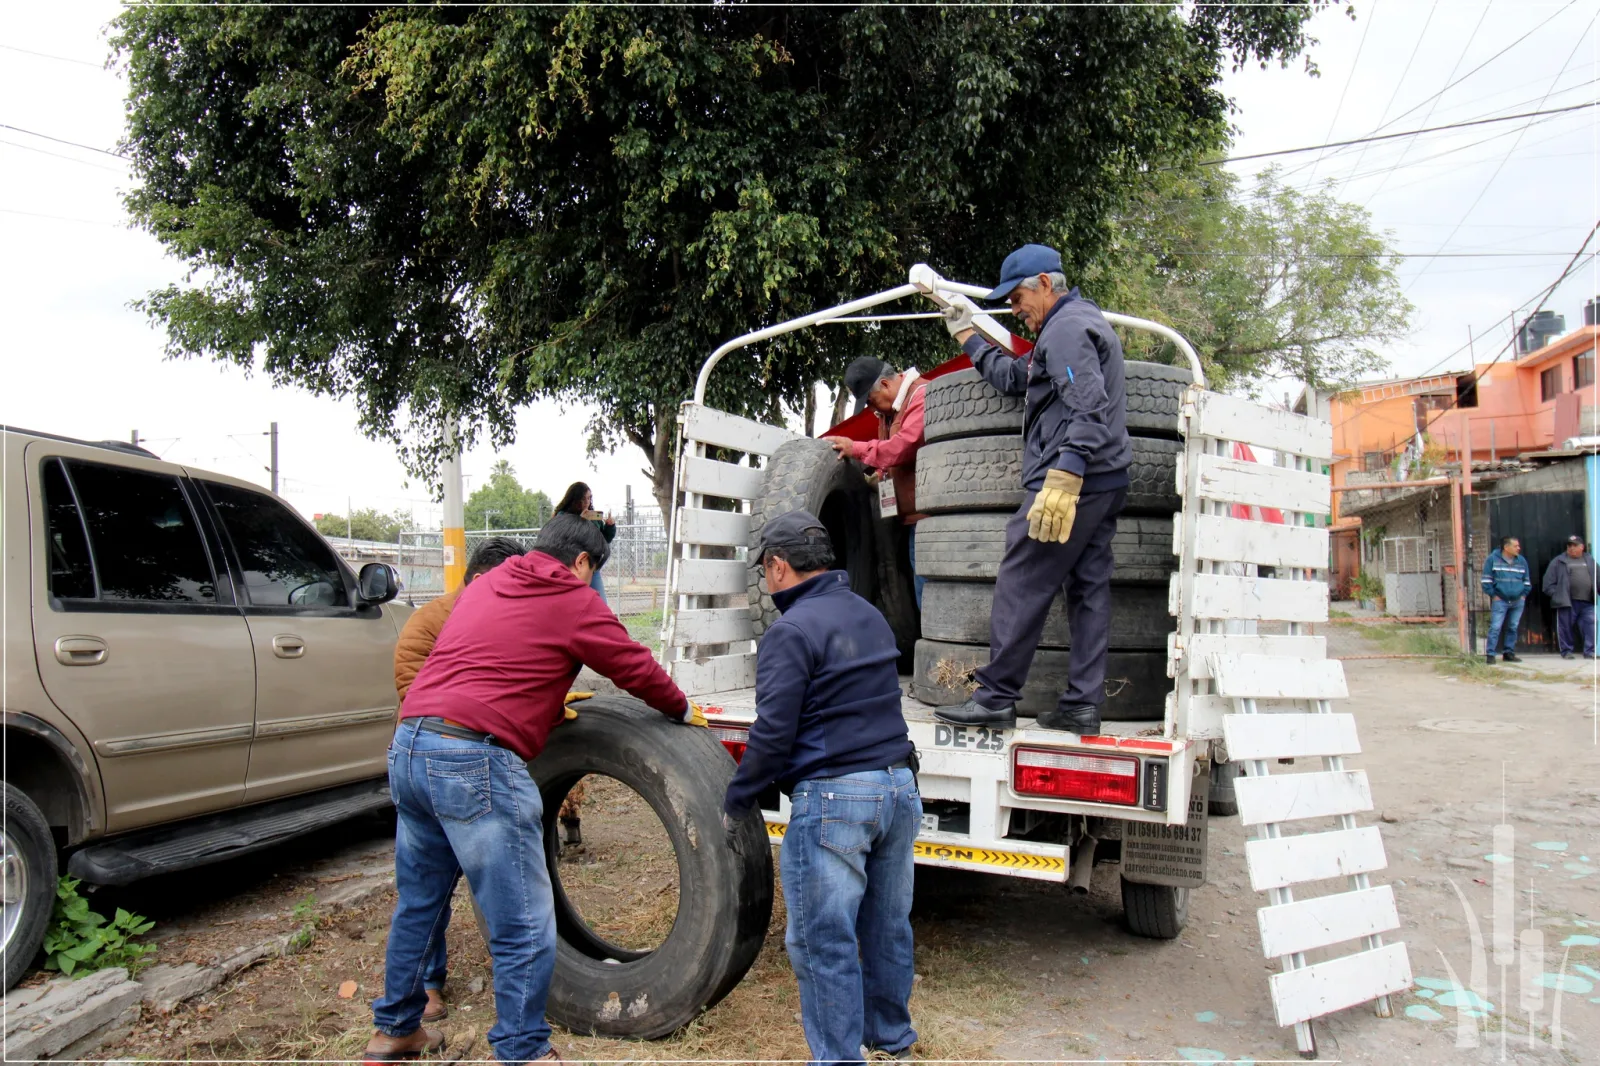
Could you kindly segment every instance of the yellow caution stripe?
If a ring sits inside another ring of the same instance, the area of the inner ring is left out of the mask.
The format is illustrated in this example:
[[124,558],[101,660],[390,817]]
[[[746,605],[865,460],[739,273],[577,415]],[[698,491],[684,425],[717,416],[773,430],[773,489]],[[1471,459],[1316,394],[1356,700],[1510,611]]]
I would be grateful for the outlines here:
[[[945,844],[940,844],[918,841],[913,845],[916,858],[983,867],[998,867],[1064,875],[1067,869],[1065,858]],[[769,838],[772,842],[781,842],[787,828],[786,824],[767,822],[766,826]]]

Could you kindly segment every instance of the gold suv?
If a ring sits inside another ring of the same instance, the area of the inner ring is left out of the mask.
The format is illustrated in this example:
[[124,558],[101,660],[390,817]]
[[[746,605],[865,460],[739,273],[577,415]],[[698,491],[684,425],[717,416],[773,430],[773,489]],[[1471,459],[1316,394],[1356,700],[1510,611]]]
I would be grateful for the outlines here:
[[53,906],[59,865],[91,884],[119,884],[229,858],[389,805],[384,760],[396,709],[392,653],[409,609],[393,602],[399,583],[391,567],[373,562],[355,575],[317,532],[280,499],[247,482],[169,463],[132,444],[82,441],[0,426],[0,548],[3,552],[4,820],[0,841],[0,919],[6,989],[21,977],[40,947]]

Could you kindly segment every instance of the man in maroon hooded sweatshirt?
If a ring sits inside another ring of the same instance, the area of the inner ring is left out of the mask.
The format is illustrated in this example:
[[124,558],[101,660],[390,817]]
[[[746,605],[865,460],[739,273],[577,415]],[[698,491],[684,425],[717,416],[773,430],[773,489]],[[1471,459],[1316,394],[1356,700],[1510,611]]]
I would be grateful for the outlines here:
[[705,720],[644,647],[636,643],[588,583],[609,554],[606,540],[592,523],[561,513],[543,528],[533,550],[498,567],[466,587],[402,705],[401,723],[389,752],[389,781],[398,812],[396,855],[397,903],[387,945],[384,994],[372,1004],[376,1030],[364,1059],[381,1062],[412,1058],[443,1047],[443,1033],[421,1027],[426,963],[449,920],[449,897],[463,871],[488,923],[498,1020],[487,1036],[499,1062],[557,1060],[544,1012],[556,953],[555,909],[542,838],[542,801],[525,765],[542,751],[550,730],[564,719],[564,698],[582,665],[588,665],[674,721],[703,725]]

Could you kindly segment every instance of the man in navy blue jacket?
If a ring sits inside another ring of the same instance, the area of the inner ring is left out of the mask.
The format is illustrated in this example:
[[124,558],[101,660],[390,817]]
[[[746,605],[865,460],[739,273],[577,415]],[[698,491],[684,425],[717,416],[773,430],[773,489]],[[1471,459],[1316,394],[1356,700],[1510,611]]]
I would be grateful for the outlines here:
[[976,671],[977,689],[965,704],[935,712],[944,721],[970,725],[1015,725],[1016,707],[1051,606],[1058,592],[1065,591],[1070,633],[1069,682],[1056,707],[1038,715],[1037,726],[1091,735],[1099,733],[1111,615],[1112,538],[1128,492],[1132,445],[1127,432],[1124,358],[1118,337],[1098,307],[1067,286],[1059,253],[1043,245],[1025,245],[1004,260],[1000,284],[986,298],[1005,299],[1039,339],[1027,359],[1015,358],[971,331],[973,305],[964,299],[947,312],[947,327],[985,379],[1003,394],[1025,395],[1022,507],[1007,525],[1006,549],[997,577],[991,625],[990,662]]
[[910,921],[915,841],[923,815],[913,770],[914,753],[902,712],[895,636],[878,609],[850,591],[848,573],[836,571],[829,533],[813,515],[797,510],[771,519],[761,529],[757,561],[782,616],[764,632],[757,650],[757,719],[724,803],[724,827],[756,807],[759,794],[774,783],[791,796],[791,811],[779,862],[788,915],[786,944],[799,987],[803,1028],[815,1062],[860,1062],[862,1047],[906,1059],[917,1037],[908,1012],[913,979],[913,942]]

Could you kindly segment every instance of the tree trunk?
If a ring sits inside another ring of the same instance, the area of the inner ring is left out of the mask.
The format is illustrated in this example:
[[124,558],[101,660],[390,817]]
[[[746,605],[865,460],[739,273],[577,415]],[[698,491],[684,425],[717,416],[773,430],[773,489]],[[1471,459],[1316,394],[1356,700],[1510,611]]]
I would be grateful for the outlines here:
[[817,409],[817,382],[812,382],[807,390],[806,395],[803,414],[804,432],[809,437],[815,437],[817,433],[816,421]]
[[646,452],[650,463],[648,471],[652,480],[652,492],[659,508],[664,525],[670,530],[671,513],[673,508],[674,472],[671,449],[675,434],[674,410],[669,409],[664,411],[659,404],[654,411],[653,447]]
[[849,403],[852,397],[846,388],[842,384],[836,393],[833,406],[832,425],[837,425],[845,419],[849,410]]

